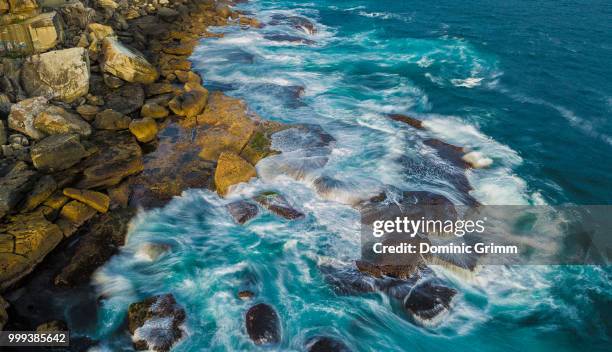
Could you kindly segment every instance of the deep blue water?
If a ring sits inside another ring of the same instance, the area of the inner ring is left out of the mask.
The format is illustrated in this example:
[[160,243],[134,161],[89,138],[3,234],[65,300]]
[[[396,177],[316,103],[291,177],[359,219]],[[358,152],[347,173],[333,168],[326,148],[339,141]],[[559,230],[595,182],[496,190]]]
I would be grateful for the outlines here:
[[[375,193],[386,185],[409,190],[428,190],[440,193],[460,204],[462,197],[445,171],[450,167],[421,141],[429,136],[478,151],[494,161],[490,168],[468,171],[473,197],[484,204],[609,204],[612,200],[611,178],[612,122],[608,117],[612,112],[612,3],[604,1],[312,1],[307,3],[269,0],[240,5],[266,24],[280,14],[304,16],[314,22],[318,30],[313,35],[287,25],[268,25],[262,29],[218,28],[224,38],[203,40],[191,59],[209,88],[223,88],[227,94],[242,98],[262,117],[282,122],[319,124],[336,139],[326,164],[307,168],[300,178],[283,172],[284,166],[312,159],[294,147],[299,141],[275,140],[276,146],[289,152],[262,161],[258,166],[259,179],[235,189],[227,200],[205,190],[190,190],[164,208],[141,214],[135,222],[124,250],[95,275],[95,284],[106,297],[97,331],[90,332],[113,350],[129,347],[129,341],[116,338],[129,303],[152,294],[172,292],[187,311],[186,338],[176,347],[176,351],[301,350],[308,339],[323,334],[341,338],[353,351],[544,351],[609,350],[612,327],[612,289],[609,267],[487,267],[470,279],[438,266],[434,273],[459,292],[448,315],[436,327],[426,328],[413,324],[384,294],[338,295],[326,281],[319,267],[346,268],[359,256],[359,214],[346,203]],[[302,220],[288,222],[266,212],[244,226],[236,225],[223,207],[227,202],[272,189],[280,192],[308,216]],[[244,327],[244,313],[252,303],[237,300],[236,291],[248,287],[256,292],[256,302],[266,302],[276,307],[282,320],[283,338],[280,346],[261,348],[250,343]],[[314,191],[312,180],[322,174],[344,181],[348,188],[323,197]],[[427,130],[419,133],[386,118],[386,113],[404,113],[424,120]],[[160,242],[171,245],[170,251],[152,262],[142,255],[143,243]],[[293,43],[269,39],[280,34],[301,37],[313,42]],[[296,87],[304,87],[303,97],[295,99]]]

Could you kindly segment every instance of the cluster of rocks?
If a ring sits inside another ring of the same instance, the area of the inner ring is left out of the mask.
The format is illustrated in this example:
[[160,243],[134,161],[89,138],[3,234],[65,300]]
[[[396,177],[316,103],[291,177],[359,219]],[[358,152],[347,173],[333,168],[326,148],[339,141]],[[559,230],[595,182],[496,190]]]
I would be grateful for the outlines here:
[[[190,187],[211,187],[224,196],[233,185],[256,176],[254,165],[271,152],[268,135],[283,127],[263,121],[248,111],[244,103],[204,88],[200,76],[191,70],[189,57],[199,38],[212,35],[205,30],[208,26],[235,23],[247,26],[259,26],[258,22],[230,8],[231,1],[151,0],[0,0],[0,293],[14,287],[65,239],[78,237],[74,256],[55,278],[55,285],[70,286],[87,281],[95,268],[105,262],[123,243],[128,224],[140,199],[166,201]],[[0,328],[6,321],[3,299],[0,303]],[[177,128],[184,132],[182,140],[173,133]]]

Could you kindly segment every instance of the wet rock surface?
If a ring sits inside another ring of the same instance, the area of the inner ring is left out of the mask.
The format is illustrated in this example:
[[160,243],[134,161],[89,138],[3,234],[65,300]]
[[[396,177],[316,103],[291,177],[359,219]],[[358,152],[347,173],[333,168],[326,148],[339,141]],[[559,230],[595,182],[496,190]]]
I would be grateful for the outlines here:
[[185,319],[185,312],[183,308],[179,306],[174,298],[171,294],[165,294],[148,298],[140,302],[132,303],[128,309],[128,329],[131,334],[135,350],[169,351],[172,347],[183,335],[181,327]]
[[243,224],[257,216],[258,212],[258,207],[254,204],[244,200],[241,200],[230,203],[227,206],[228,211],[237,223]]
[[264,192],[254,197],[254,200],[260,204],[264,207],[277,215],[289,220],[300,219],[304,217],[305,215],[297,209],[293,208],[291,204],[287,201],[285,197],[278,193],[274,192]]
[[281,338],[280,323],[278,315],[272,306],[262,303],[261,303],[251,307],[247,312],[245,319],[247,333],[253,342],[258,345],[273,344],[279,343]]
[[317,337],[312,340],[308,345],[308,352],[350,352],[351,350],[342,342],[337,340],[330,337]]
[[452,299],[458,292],[451,288],[443,286],[430,281],[415,286],[404,299],[403,306],[416,322],[426,325],[431,325],[435,323],[435,319],[449,310]]

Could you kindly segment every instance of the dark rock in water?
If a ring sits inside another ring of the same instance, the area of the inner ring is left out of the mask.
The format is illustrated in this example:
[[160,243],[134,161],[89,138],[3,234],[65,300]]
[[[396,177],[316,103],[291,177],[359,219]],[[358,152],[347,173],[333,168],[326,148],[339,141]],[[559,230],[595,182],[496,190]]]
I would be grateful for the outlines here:
[[435,319],[445,312],[449,310],[452,298],[456,295],[457,291],[451,288],[434,283],[431,280],[424,283],[420,284],[412,289],[409,294],[405,297],[403,305],[407,312],[413,317],[415,321],[424,325],[430,325],[435,324]]
[[320,269],[324,276],[326,281],[333,289],[336,294],[343,295],[350,295],[364,293],[374,292],[377,290],[376,279],[373,277],[368,275],[364,275],[353,267],[347,268],[337,268],[330,266],[322,266]]
[[390,114],[389,117],[394,120],[402,122],[411,126],[417,129],[424,129],[424,127],[422,121],[405,115],[399,114]]
[[316,149],[326,147],[330,147],[335,140],[330,134],[323,130],[321,126],[313,124],[302,124],[298,125],[295,125],[288,129],[285,129],[272,135],[273,143],[273,148],[282,152],[289,152],[304,149]]
[[316,42],[302,37],[285,34],[267,34],[269,35],[264,35],[264,38],[268,40],[279,42],[283,42],[298,43],[308,45],[312,45],[316,43]]
[[300,30],[306,33],[311,35],[316,33],[316,27],[311,21],[306,18],[298,16],[288,16],[280,14],[276,14],[272,16],[272,21],[269,22],[270,25],[288,25]]
[[247,290],[243,290],[238,293],[238,297],[242,300],[249,300],[253,298],[254,297],[254,293],[251,291]]
[[238,224],[243,224],[249,220],[255,217],[258,213],[258,209],[256,205],[249,202],[242,200],[238,200],[240,201],[233,202],[227,205],[227,208],[229,212],[233,217]]
[[59,286],[73,286],[81,283],[88,282],[91,275],[98,267],[106,262],[111,256],[117,252],[119,247],[123,245],[129,222],[134,214],[134,210],[130,209],[119,209],[102,215],[94,219],[87,232],[79,241],[75,252],[70,261],[55,278],[55,284]]
[[305,217],[303,213],[293,208],[283,196],[277,193],[273,192],[265,192],[256,196],[254,199],[256,201],[269,210],[280,216],[290,220],[302,218]]
[[128,329],[131,334],[135,350],[169,351],[172,347],[183,335],[183,333],[180,327],[183,323],[185,319],[185,312],[183,308],[178,305],[174,297],[170,294],[163,294],[165,295],[154,296],[137,303],[132,303],[128,309]]
[[460,147],[441,141],[437,139],[428,139],[424,141],[424,144],[435,149],[440,157],[448,161],[453,165],[460,168],[465,169],[469,168],[471,166],[462,159],[463,155],[467,152],[464,148]]
[[280,342],[281,337],[279,317],[273,307],[263,303],[260,303],[250,308],[246,315],[246,328],[249,335],[255,344],[261,345],[262,344],[272,344]]
[[309,345],[308,350],[310,352],[350,352],[351,350],[342,342],[337,340],[330,337],[318,337],[310,341],[308,345]]

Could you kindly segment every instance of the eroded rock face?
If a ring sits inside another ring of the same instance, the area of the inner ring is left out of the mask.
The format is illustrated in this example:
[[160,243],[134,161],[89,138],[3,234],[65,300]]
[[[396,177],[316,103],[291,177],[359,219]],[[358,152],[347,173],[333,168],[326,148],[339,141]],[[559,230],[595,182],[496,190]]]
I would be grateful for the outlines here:
[[78,115],[68,111],[61,107],[51,105],[35,117],[34,126],[37,130],[49,135],[55,134],[76,133],[82,136],[89,136],[91,133],[91,126]]
[[418,323],[428,326],[435,324],[438,317],[449,310],[452,298],[456,295],[457,291],[451,288],[434,283],[430,281],[426,282],[414,287],[405,298],[403,303],[406,310],[414,319]]
[[184,335],[181,326],[185,319],[185,310],[177,304],[175,298],[170,294],[165,294],[148,298],[140,302],[131,304],[128,309],[128,329],[132,336],[135,350],[169,351],[172,347]]
[[[0,18],[0,56],[9,55],[29,55],[35,53],[41,53],[53,48],[63,41],[64,35],[60,17],[56,12],[49,12],[36,15],[37,10],[33,8],[31,13],[4,15],[5,19]],[[14,23],[5,23],[7,18]]]
[[258,207],[254,204],[243,200],[239,200],[231,203],[227,205],[227,209],[237,223],[241,224],[245,223],[256,216],[257,216],[258,212]]
[[108,211],[110,203],[110,198],[106,194],[99,192],[88,190],[84,190],[72,188],[66,188],[63,190],[63,194],[68,197],[79,201],[91,207],[97,211],[102,213],[106,213]]
[[159,75],[156,68],[139,52],[123,44],[117,39],[113,37],[106,37],[102,43],[102,47],[103,59],[101,65],[102,70],[126,81],[147,84],[152,83],[157,79]]
[[247,182],[252,178],[257,176],[257,173],[254,167],[245,160],[236,154],[231,152],[223,152],[219,157],[214,177],[216,188],[218,193],[223,196],[227,194],[231,186],[243,182]]
[[85,49],[76,47],[62,50],[53,51],[29,57],[24,63],[21,73],[21,81],[24,88],[30,96],[43,96],[49,99],[55,99],[70,103],[87,93],[89,89],[90,70],[87,52]]
[[44,97],[36,97],[34,98],[26,99],[12,105],[8,119],[9,128],[22,133],[32,138],[37,139],[44,138],[45,134],[37,130],[34,126],[34,120],[39,114],[48,108],[48,99]]
[[28,166],[25,162],[19,161],[11,166],[6,174],[0,178],[0,219],[15,208],[36,180],[36,173],[28,167]]
[[280,321],[278,315],[272,307],[264,303],[260,303],[250,308],[246,314],[246,328],[250,338],[254,343],[259,345],[266,344],[275,344],[281,341]]
[[34,212],[14,216],[8,219],[8,223],[4,226],[4,232],[0,232],[0,291],[5,289],[32,271],[36,265],[42,261],[47,254],[57,246],[64,236],[58,226],[50,222],[39,212]]
[[105,131],[99,132],[93,137],[95,144],[99,147],[99,151],[84,161],[83,177],[77,185],[78,188],[89,188],[114,186],[126,177],[141,172],[144,168],[141,149],[132,135],[128,131],[122,132]]
[[31,150],[31,156],[34,166],[39,170],[46,172],[53,172],[67,169],[79,162],[83,158],[87,156],[87,152],[80,142],[79,136],[75,134],[60,134],[47,137],[34,145]]
[[303,218],[304,214],[291,206],[284,196],[275,192],[265,192],[256,196],[254,199],[256,201],[269,210],[278,215],[282,217],[290,220]]

